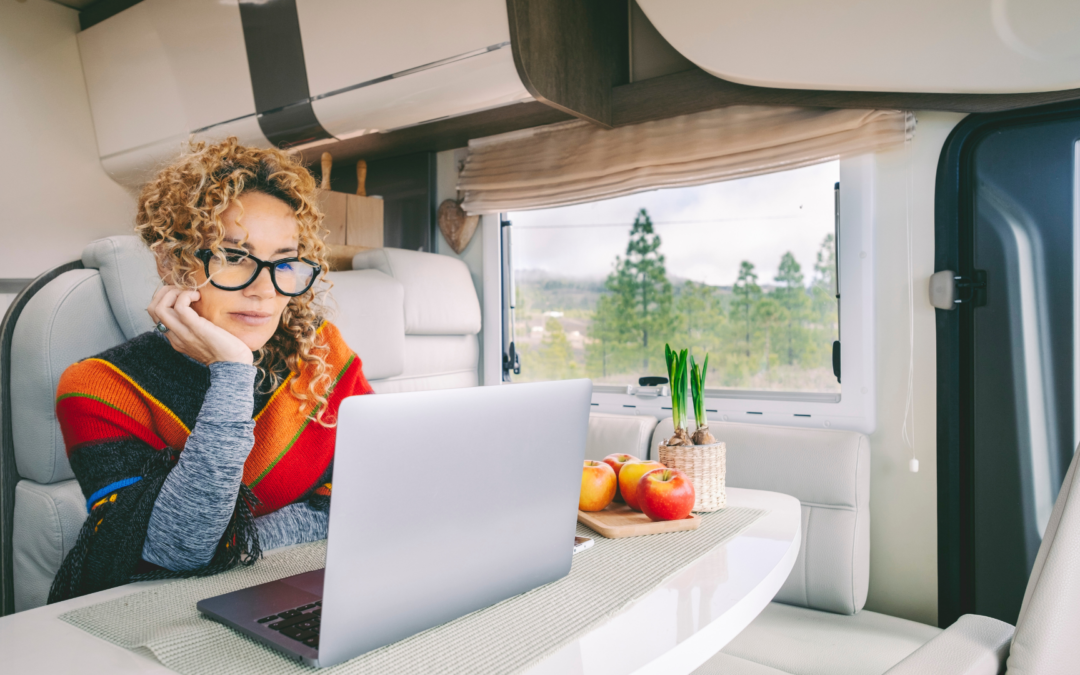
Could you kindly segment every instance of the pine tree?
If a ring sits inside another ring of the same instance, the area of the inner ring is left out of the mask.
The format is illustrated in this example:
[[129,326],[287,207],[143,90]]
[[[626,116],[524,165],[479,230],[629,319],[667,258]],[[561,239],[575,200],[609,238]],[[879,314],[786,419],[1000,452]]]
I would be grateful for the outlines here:
[[787,326],[787,364],[792,365],[795,361],[795,345],[796,323],[802,318],[807,299],[805,289],[803,285],[804,279],[800,266],[790,251],[782,256],[777,276],[773,278],[781,286],[775,290],[773,294],[786,312]]
[[718,339],[725,318],[720,301],[715,295],[714,288],[704,283],[699,283],[688,280],[679,288],[675,303],[675,312],[678,318],[675,334],[699,359],[709,352]]
[[837,287],[835,245],[833,234],[829,233],[824,239],[817,254],[817,259],[814,266],[815,274],[812,288],[814,309],[820,324],[827,327],[827,339],[831,340],[836,337],[835,329],[838,318],[836,296],[838,292]]
[[771,332],[774,325],[785,318],[785,311],[781,304],[770,297],[766,297],[758,302],[754,308],[754,318],[764,330],[763,369],[767,374],[769,370],[771,351]]
[[599,298],[588,329],[589,340],[586,344],[586,368],[589,376],[595,378],[605,378],[621,364],[619,357],[625,349],[621,349],[616,303],[611,295],[603,295]]
[[836,266],[834,237],[832,233],[828,233],[822,242],[817,253],[814,268],[815,273],[814,288],[820,288],[834,296],[836,292],[836,279],[835,274]]
[[538,373],[542,379],[551,380],[571,379],[578,376],[579,372],[578,364],[574,361],[572,349],[562,324],[554,318],[548,318],[544,325],[545,334],[540,348],[535,359]]
[[745,322],[745,349],[746,358],[750,360],[751,354],[752,316],[754,306],[761,295],[761,290],[757,283],[757,275],[754,271],[754,265],[745,260],[741,262],[739,274],[733,289],[735,297],[733,308],[738,314],[740,319]]
[[614,270],[605,280],[605,287],[613,296],[617,331],[626,341],[635,343],[641,349],[643,373],[649,373],[649,360],[650,338],[654,345],[663,345],[664,339],[671,331],[673,291],[666,274],[665,258],[659,251],[661,243],[660,237],[654,233],[653,226],[646,210],[642,208],[633,222],[625,257],[617,257]]

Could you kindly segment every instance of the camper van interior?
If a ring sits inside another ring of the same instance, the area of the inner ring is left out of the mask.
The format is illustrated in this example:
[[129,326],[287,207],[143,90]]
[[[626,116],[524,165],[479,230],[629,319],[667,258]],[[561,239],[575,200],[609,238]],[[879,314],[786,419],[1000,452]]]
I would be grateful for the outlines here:
[[744,0],[7,0],[0,2],[0,120],[10,139],[0,178],[0,666],[3,673],[293,673],[328,667],[340,673],[769,675],[1080,674],[1080,4],[1074,0],[972,0],[887,2]]

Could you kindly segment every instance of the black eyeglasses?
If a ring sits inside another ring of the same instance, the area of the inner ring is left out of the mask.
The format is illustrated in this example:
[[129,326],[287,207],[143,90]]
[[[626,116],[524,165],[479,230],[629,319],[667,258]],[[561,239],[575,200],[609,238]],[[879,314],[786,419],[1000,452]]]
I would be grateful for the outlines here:
[[271,281],[278,293],[291,297],[302,295],[311,288],[322,268],[313,262],[297,257],[292,257],[269,261],[260,260],[244,250],[223,248],[224,258],[215,255],[211,249],[199,249],[195,254],[204,264],[205,272],[210,283],[217,288],[230,291],[241,290],[252,284],[264,267],[269,269]]

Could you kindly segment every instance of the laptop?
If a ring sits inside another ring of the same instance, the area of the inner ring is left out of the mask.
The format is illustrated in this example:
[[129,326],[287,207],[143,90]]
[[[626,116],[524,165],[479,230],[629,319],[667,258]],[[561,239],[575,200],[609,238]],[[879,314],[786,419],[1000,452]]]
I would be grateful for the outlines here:
[[570,569],[576,530],[576,516],[591,399],[591,381],[577,380],[351,397],[340,404],[325,568],[203,600],[196,605],[201,613],[315,668],[331,666],[566,576]]

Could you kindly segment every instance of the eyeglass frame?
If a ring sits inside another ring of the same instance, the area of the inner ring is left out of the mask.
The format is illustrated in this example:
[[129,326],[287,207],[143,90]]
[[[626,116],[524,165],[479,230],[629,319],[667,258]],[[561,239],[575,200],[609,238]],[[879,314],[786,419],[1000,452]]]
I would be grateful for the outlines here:
[[[238,254],[250,259],[257,264],[256,270],[249,280],[240,286],[232,287],[222,286],[215,282],[209,269],[211,259],[215,257],[213,250],[204,248],[196,251],[194,255],[204,263],[204,270],[208,281],[216,288],[228,291],[238,291],[247,288],[259,277],[263,268],[268,268],[272,284],[278,293],[287,297],[298,297],[308,292],[314,285],[319,275],[323,271],[321,265],[309,260],[298,257],[291,257],[268,261],[261,260],[243,249],[222,248],[222,252]],[[314,272],[308,285],[301,291],[297,293],[289,293],[282,291],[276,280],[275,269],[277,265],[299,261],[314,267]]]

